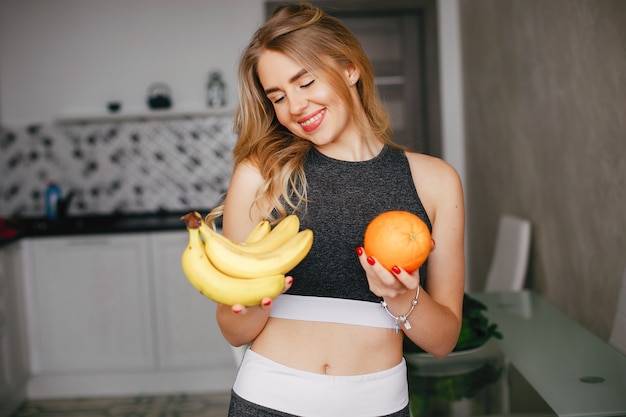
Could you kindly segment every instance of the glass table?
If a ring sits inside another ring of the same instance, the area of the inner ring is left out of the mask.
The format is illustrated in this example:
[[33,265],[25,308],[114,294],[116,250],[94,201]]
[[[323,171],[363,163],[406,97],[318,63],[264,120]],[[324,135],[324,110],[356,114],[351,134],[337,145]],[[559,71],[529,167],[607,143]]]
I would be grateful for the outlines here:
[[484,303],[488,309],[484,314],[496,324],[504,337],[500,340],[493,339],[480,348],[470,351],[454,353],[444,359],[438,359],[426,354],[406,354],[408,369],[411,408],[412,416],[502,416],[506,415],[525,416],[626,416],[626,356],[564,314],[537,295],[528,291],[515,292],[471,293],[472,297]]

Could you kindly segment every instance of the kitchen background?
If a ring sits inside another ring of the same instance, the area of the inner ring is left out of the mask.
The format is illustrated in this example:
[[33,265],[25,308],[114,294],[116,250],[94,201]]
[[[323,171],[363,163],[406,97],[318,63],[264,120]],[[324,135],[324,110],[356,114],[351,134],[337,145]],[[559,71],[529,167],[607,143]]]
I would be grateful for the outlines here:
[[[601,337],[608,338],[616,308],[620,280],[626,264],[626,192],[626,112],[626,1],[610,0],[438,0],[437,9],[440,80],[442,157],[458,169],[465,186],[467,209],[468,287],[481,289],[492,253],[499,214],[507,212],[529,218],[534,226],[528,285]],[[239,53],[264,17],[263,0],[144,0],[93,2],[74,0],[4,0],[0,2],[0,216],[19,211],[42,214],[41,193],[48,178],[54,176],[64,188],[74,187],[80,190],[73,210],[112,210],[137,211],[213,205],[227,183],[231,142],[229,109],[236,103],[235,68]],[[174,107],[182,115],[205,108],[207,75],[213,67],[222,71],[227,88],[227,109],[198,119],[185,117],[164,120],[101,120],[94,124],[67,123],[68,118],[106,114],[106,102],[121,101],[123,111],[144,112],[146,91],[153,81],[165,81],[172,87]]]
[[48,181],[57,181],[66,197],[73,192],[68,215],[124,213],[140,213],[160,211],[183,211],[191,208],[206,209],[216,205],[227,188],[230,176],[232,148],[236,139],[232,131],[232,115],[228,114],[178,119],[62,124],[31,124],[25,127],[4,128],[0,134],[0,165],[4,168],[0,188],[3,196],[3,215],[41,216],[45,211],[44,190]]

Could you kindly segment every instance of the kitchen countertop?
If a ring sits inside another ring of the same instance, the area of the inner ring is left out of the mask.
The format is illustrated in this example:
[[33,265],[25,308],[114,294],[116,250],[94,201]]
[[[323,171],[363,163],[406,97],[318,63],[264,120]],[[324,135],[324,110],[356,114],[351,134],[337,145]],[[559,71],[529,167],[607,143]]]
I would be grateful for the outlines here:
[[118,213],[107,215],[91,215],[69,216],[64,218],[50,219],[43,217],[30,217],[14,218],[7,221],[18,231],[14,237],[0,240],[0,246],[4,245],[22,238],[54,236],[68,236],[98,234],[109,234],[143,232],[171,231],[178,230],[185,231],[184,222],[180,219],[183,215],[191,211],[197,211],[204,216],[209,213],[210,209],[190,209],[184,211],[176,212],[162,211],[154,212],[126,214]]

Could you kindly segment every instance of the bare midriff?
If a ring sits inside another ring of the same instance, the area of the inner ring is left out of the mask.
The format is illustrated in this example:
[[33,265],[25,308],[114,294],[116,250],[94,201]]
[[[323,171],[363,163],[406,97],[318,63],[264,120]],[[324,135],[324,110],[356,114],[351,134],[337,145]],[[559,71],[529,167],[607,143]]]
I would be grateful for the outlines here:
[[251,346],[253,350],[271,360],[290,367],[314,373],[333,375],[358,375],[382,371],[398,365],[402,358],[402,332],[396,334],[393,329],[370,327],[335,323],[304,321],[275,318],[270,318],[264,329]]

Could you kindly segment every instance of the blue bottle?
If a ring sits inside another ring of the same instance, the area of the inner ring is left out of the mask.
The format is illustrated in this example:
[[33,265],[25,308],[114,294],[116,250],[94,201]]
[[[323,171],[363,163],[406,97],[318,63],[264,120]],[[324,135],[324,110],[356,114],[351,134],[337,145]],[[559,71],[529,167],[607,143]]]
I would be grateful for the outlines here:
[[62,193],[60,188],[54,181],[50,181],[47,186],[45,193],[45,199],[46,217],[52,219],[56,219],[58,215],[57,209],[58,207],[58,203],[61,198]]

